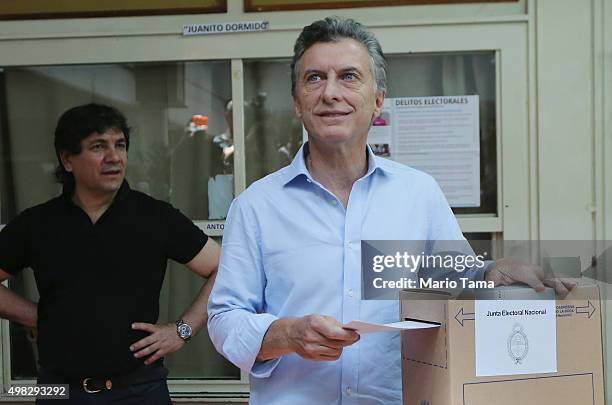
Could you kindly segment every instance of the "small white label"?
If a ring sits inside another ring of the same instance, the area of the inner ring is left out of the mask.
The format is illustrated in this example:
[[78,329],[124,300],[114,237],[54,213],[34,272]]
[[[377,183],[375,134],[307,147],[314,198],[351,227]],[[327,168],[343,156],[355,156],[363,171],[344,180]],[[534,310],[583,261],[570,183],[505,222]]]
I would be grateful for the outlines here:
[[228,22],[220,23],[198,24],[187,24],[183,26],[183,35],[185,36],[214,34],[233,33],[248,32],[267,31],[269,28],[269,21],[243,21],[241,22]]
[[197,223],[197,226],[209,236],[214,237],[223,236],[225,221],[212,221],[202,221]]

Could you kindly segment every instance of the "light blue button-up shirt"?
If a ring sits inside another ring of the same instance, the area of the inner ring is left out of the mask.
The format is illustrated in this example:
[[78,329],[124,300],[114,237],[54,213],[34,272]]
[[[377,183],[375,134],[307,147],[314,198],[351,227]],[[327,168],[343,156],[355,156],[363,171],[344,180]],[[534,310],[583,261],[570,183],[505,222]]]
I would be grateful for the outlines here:
[[255,362],[264,336],[272,321],[283,317],[298,317],[314,314],[331,316],[343,323],[355,320],[385,323],[399,321],[399,303],[395,301],[361,301],[361,240],[455,240],[464,238],[443,194],[433,178],[428,175],[392,161],[374,156],[368,147],[368,172],[353,184],[347,208],[330,192],[312,178],[306,167],[302,148],[290,165],[254,183],[233,202],[225,226],[219,270],[209,303],[209,334],[217,350],[233,363],[250,374],[252,404],[278,405],[375,404],[402,404],[400,334],[396,332],[364,334],[356,344],[345,348],[339,360],[331,362],[317,362],[303,359],[295,353],[264,362]]

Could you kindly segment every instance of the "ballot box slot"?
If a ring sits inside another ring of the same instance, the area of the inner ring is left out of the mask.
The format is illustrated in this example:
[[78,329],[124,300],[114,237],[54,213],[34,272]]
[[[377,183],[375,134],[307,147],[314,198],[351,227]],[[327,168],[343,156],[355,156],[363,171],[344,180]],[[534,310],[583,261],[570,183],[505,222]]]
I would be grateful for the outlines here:
[[438,326],[442,325],[442,323],[429,320],[414,318],[410,318],[407,317],[403,318],[403,321],[412,321],[417,322],[434,325]]

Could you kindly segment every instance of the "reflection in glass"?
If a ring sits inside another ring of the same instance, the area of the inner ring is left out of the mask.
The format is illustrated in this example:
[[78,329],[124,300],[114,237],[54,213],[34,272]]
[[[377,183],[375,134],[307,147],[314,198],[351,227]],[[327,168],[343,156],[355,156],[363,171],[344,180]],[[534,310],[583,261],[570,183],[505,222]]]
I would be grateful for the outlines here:
[[289,60],[259,60],[245,62],[244,67],[245,125],[246,173],[247,185],[289,164],[302,143],[302,122],[295,116],[290,92],[291,84]]
[[[114,105],[125,114],[132,129],[127,177],[132,188],[171,203],[193,220],[224,219],[233,194],[233,157],[225,148],[233,146],[228,123],[227,104],[231,97],[230,62],[207,62],[96,65],[6,68],[0,74],[0,168],[1,223],[6,223],[26,208],[43,202],[57,195],[61,191],[53,176],[56,160],[53,144],[53,132],[60,114],[74,106],[91,102]],[[204,330],[183,350],[167,359],[172,366],[172,376],[203,378],[239,378],[239,372],[215,352]],[[181,266],[172,263],[167,273],[160,308],[160,322],[174,322],[197,294],[202,282]],[[30,378],[35,376],[35,353],[22,328],[11,325],[12,378]],[[11,287],[36,300],[36,290],[30,271],[25,271],[11,280]],[[207,130],[190,131],[189,125],[194,115],[207,116],[209,120]],[[218,141],[224,137],[223,145]]]

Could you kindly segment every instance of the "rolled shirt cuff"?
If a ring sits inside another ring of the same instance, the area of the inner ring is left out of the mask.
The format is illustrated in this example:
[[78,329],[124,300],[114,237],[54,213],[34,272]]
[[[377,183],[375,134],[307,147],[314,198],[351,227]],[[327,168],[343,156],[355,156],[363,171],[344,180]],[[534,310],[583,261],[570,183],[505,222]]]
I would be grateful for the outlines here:
[[253,376],[261,378],[268,377],[272,372],[278,362],[278,359],[256,363],[256,359],[259,352],[265,335],[270,326],[279,317],[266,313],[252,314],[242,319],[239,327],[235,328],[234,333],[235,339],[227,339],[223,348],[226,357],[242,370],[251,373]]

